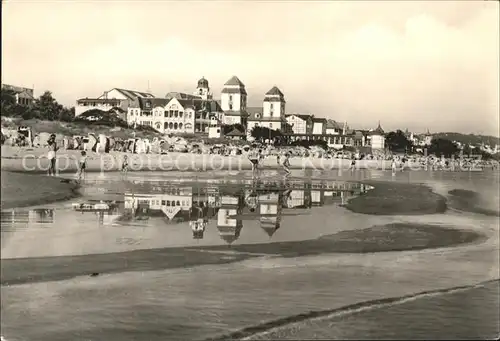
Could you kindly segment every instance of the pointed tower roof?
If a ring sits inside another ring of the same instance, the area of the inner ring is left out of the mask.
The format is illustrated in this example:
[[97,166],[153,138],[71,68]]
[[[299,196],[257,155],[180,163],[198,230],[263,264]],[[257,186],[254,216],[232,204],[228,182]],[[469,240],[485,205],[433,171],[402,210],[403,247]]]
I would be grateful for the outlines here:
[[265,95],[264,102],[285,102],[284,95],[281,91],[277,86],[273,86]]
[[381,126],[380,122],[380,120],[376,129],[372,131],[371,132],[372,135],[384,135],[385,132],[384,131]]
[[279,228],[280,227],[279,220],[277,219],[265,219],[261,218],[260,221],[260,226],[269,237],[272,237]]
[[281,91],[277,86],[273,86],[265,95],[274,96],[279,96],[281,97],[285,95],[281,92]]
[[228,86],[234,86],[245,87],[245,86],[237,76],[233,76],[223,85]]

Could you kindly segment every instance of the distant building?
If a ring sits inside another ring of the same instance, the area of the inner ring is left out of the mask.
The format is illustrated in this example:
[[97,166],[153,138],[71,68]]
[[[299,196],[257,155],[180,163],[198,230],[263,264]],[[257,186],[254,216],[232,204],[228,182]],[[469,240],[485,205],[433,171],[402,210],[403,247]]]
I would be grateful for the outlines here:
[[313,128],[313,115],[307,114],[290,114],[286,115],[286,119],[287,123],[291,126],[292,133],[300,135],[312,134]]
[[369,132],[367,138],[367,143],[372,149],[373,150],[384,150],[385,148],[385,133],[381,126],[379,121],[377,128]]
[[221,108],[224,112],[223,123],[227,125],[240,124],[246,127],[247,123],[247,117],[248,115],[246,111],[247,107],[247,93],[244,84],[235,75],[225,83],[221,93]]
[[201,102],[192,100],[185,100],[174,98],[169,99],[159,98],[140,98],[136,106],[128,108],[127,122],[131,125],[138,124],[152,127],[162,133],[195,133],[195,112],[201,108]]
[[16,104],[27,106],[29,106],[33,105],[34,101],[34,89],[17,86],[6,84],[2,84],[2,89],[4,90],[8,90],[13,91],[16,102]]
[[250,138],[251,130],[256,126],[264,127],[275,130],[285,131],[287,122],[285,116],[285,110],[286,102],[283,94],[279,88],[274,85],[265,95],[262,107],[252,108],[252,112],[249,112],[247,131],[247,138]]
[[118,88],[113,88],[112,90],[106,91],[100,96],[96,98],[81,98],[76,101],[75,112],[75,116],[78,116],[89,110],[95,109],[107,112],[114,108],[120,108],[123,112],[128,112],[128,108],[132,106],[138,106],[138,100],[141,98],[154,98],[153,94],[137,91]]
[[204,100],[209,100],[213,99],[213,95],[212,94],[209,87],[209,82],[203,76],[198,82],[197,87],[193,94],[194,95],[198,96]]
[[313,130],[312,134],[315,135],[325,135],[326,133],[326,128],[327,120],[323,118],[313,118]]

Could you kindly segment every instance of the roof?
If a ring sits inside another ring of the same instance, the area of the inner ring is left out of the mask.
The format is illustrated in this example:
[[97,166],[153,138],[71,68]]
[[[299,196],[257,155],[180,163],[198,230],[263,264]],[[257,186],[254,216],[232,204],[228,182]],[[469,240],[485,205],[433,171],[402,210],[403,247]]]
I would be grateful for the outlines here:
[[249,115],[251,115],[257,113],[261,113],[262,115],[263,111],[263,107],[247,107],[246,110]]
[[242,94],[246,95],[247,93],[244,87],[239,87],[241,88],[223,88],[223,91],[222,89],[221,93],[232,94]]
[[326,128],[335,129],[343,129],[343,126],[339,123],[336,121],[332,119],[328,119],[326,124]]
[[281,91],[277,86],[274,86],[264,95],[269,96],[275,96],[284,97],[284,95]]
[[183,99],[201,99],[201,97],[199,96],[194,95],[180,92],[170,92],[166,94],[165,98],[172,99],[170,98]]
[[384,133],[385,133],[380,124],[380,121],[376,129],[370,132],[371,135],[375,135],[379,134],[380,135],[384,135]]
[[132,100],[134,100],[138,98],[154,98],[154,95],[153,95],[149,93],[132,90],[125,89],[119,88],[114,88],[114,90],[116,90],[123,94],[126,97]]
[[236,128],[233,129],[233,130],[228,133],[224,134],[227,136],[245,136],[245,134],[246,133],[242,132]]
[[313,115],[307,114],[289,114],[285,116],[287,116],[287,117],[291,116],[295,116],[301,118],[303,120],[313,119],[314,117]]
[[328,121],[324,118],[314,118],[313,116],[313,122],[316,122],[326,124],[327,122]]
[[198,81],[197,86],[200,88],[207,88],[209,87],[209,83],[208,80],[207,80],[203,77],[199,80]]
[[245,87],[245,86],[237,76],[233,76],[223,85],[228,86],[234,86]]
[[34,90],[33,89],[17,86],[12,85],[8,84],[2,84],[2,89],[10,90],[16,93],[24,93],[29,94],[32,98],[34,94]]
[[[142,109],[151,109],[155,107],[161,106],[162,107],[166,106],[168,104],[169,100],[164,98],[138,98],[139,103],[139,107]],[[147,102],[150,106],[148,107]]]

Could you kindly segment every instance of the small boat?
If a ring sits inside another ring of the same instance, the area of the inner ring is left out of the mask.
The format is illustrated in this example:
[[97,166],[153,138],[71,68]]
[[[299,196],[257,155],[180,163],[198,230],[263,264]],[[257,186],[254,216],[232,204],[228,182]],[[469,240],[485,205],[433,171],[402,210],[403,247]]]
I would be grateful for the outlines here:
[[84,212],[85,212],[106,211],[110,209],[110,206],[107,204],[102,202],[100,203],[95,203],[97,204],[89,203],[73,203],[72,206],[74,210]]

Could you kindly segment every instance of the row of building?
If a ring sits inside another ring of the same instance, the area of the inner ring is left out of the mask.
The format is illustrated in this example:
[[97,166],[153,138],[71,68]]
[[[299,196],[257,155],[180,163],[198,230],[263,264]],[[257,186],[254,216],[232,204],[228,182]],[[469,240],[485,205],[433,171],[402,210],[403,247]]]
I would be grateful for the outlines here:
[[355,146],[353,147],[369,146],[375,149],[384,149],[385,145],[384,132],[380,125],[373,130],[367,131],[350,129],[346,122],[342,123],[329,119],[315,117],[311,114],[287,113],[285,96],[279,88],[274,85],[264,96],[261,107],[247,107],[247,93],[244,83],[234,75],[224,84],[219,100],[215,100],[206,78],[200,78],[192,94],[176,92],[170,92],[163,98],[158,98],[149,93],[116,88],[107,91],[97,98],[83,98],[78,100],[75,109],[75,114],[78,116],[92,109],[104,111],[112,111],[120,115],[131,125],[148,125],[165,134],[188,133],[205,133],[214,138],[223,137],[222,125],[241,125],[245,131],[233,130],[224,137],[251,140],[251,130],[258,126],[280,131],[292,140],[306,139],[325,140],[331,147]]

